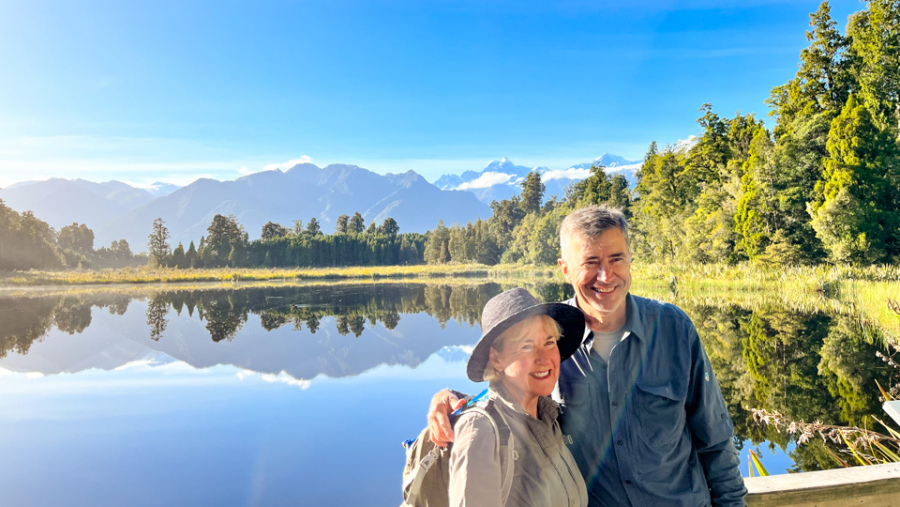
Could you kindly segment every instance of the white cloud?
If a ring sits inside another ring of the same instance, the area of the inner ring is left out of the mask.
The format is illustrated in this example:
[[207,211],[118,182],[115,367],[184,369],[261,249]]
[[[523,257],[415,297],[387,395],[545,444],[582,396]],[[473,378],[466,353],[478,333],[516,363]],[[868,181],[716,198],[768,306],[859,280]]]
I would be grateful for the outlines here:
[[263,167],[263,171],[282,170],[286,170],[291,168],[299,164],[306,163],[312,163],[312,158],[306,155],[302,155],[300,158],[287,161],[288,162],[268,164]]
[[698,143],[700,139],[697,135],[691,135],[685,139],[681,139],[676,142],[673,148],[675,152],[682,152],[687,151],[694,147]]
[[26,373],[26,378],[29,379],[38,379],[44,377],[44,374],[40,372],[28,372],[30,373]]
[[[311,385],[311,380],[297,379],[283,370],[276,375],[268,373],[259,375],[263,381],[270,383],[282,383],[292,386],[299,387],[304,390],[308,389]],[[255,376],[259,373],[246,369],[242,369],[237,372],[237,378],[242,381]]]
[[459,190],[468,190],[473,189],[488,188],[495,185],[508,183],[515,176],[509,174],[494,172],[486,172],[476,179],[470,182],[463,183],[459,188]]
[[572,167],[564,170],[554,170],[548,171],[542,174],[541,177],[543,181],[549,181],[557,179],[567,179],[578,180],[586,178],[590,175],[590,169],[580,169]]
[[299,387],[304,390],[308,389],[312,385],[310,380],[297,379],[288,374],[284,371],[281,371],[278,375],[270,374],[264,374],[261,376],[264,381],[274,383],[282,383],[293,386]]

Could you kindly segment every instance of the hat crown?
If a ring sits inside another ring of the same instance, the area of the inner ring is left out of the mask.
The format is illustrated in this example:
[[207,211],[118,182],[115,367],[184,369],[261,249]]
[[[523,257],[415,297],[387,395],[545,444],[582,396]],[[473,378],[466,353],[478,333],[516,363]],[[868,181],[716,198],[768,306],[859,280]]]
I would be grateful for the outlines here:
[[533,295],[523,288],[516,288],[502,293],[494,297],[486,304],[482,314],[482,329],[485,334],[493,328],[510,317],[533,307],[542,304]]

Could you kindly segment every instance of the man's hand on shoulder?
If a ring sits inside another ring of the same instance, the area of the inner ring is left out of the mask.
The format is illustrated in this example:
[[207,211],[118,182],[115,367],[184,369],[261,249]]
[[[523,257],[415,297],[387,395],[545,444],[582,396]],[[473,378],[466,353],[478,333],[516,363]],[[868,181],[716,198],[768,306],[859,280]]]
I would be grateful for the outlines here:
[[445,389],[435,394],[430,405],[427,418],[432,440],[437,446],[444,447],[454,440],[454,433],[449,419],[449,415],[456,407],[460,401],[456,395],[450,390]]

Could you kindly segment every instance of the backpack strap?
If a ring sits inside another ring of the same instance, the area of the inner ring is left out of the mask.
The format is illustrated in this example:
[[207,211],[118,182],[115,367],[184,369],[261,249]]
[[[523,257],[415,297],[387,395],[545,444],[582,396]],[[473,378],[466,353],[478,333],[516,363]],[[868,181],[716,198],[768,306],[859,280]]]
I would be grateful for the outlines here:
[[[418,464],[407,477],[404,478],[403,485],[403,491],[408,493],[403,505],[415,505],[424,482],[430,469],[435,465],[440,457],[441,448],[437,446],[433,446],[433,448],[418,460]],[[417,450],[421,453],[421,448]]]
[[491,423],[495,432],[495,442],[498,449],[500,459],[502,480],[501,489],[502,505],[506,504],[511,490],[514,464],[517,457],[515,450],[515,440],[508,423],[500,410],[499,411],[492,401],[490,400],[483,405],[479,404],[468,409],[466,411],[475,411],[486,416]]

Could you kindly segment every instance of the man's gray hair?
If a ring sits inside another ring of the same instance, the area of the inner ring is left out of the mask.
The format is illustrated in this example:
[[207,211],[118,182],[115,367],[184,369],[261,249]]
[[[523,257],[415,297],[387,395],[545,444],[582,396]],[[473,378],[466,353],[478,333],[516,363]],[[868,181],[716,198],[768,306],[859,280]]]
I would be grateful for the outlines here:
[[620,209],[601,205],[593,205],[571,212],[562,222],[560,228],[560,240],[561,254],[565,257],[570,241],[575,238],[594,240],[608,230],[613,229],[620,229],[625,236],[626,244],[630,250],[629,226],[626,218]]

